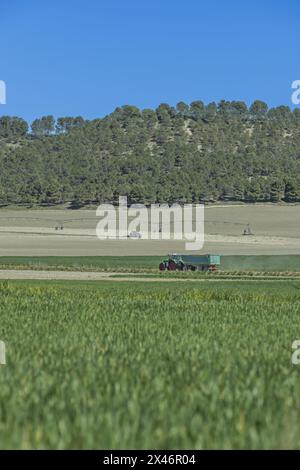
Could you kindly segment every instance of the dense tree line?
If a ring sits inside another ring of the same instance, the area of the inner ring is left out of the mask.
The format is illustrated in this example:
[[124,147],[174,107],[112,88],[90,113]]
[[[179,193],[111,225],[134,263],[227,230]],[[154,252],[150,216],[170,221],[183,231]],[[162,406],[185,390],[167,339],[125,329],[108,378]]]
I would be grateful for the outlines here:
[[62,117],[56,120],[50,115],[32,121],[31,129],[22,118],[5,116],[0,117],[0,204],[22,203],[55,204],[70,202],[75,206],[104,202],[116,202],[119,195],[127,195],[130,202],[178,202],[241,201],[250,202],[277,201],[296,202],[300,200],[300,110],[282,106],[270,109],[262,101],[255,101],[249,108],[241,101],[224,101],[205,105],[201,100],[188,104],[181,102],[174,107],[162,103],[156,110],[147,109],[141,110],[133,106],[122,106],[104,118],[87,121],[80,117]]

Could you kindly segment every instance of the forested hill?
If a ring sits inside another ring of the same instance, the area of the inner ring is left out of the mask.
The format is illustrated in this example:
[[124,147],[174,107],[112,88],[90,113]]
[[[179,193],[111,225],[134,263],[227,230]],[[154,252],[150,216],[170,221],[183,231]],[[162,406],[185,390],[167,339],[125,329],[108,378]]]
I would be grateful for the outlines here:
[[20,118],[0,116],[0,203],[43,203],[56,204],[70,202],[75,207],[91,203],[116,202],[119,195],[127,195],[130,202],[166,202],[245,201],[253,202],[264,201],[300,202],[300,109],[291,111],[289,107],[282,106],[270,109],[262,101],[257,101],[248,109],[244,103],[221,101],[217,106],[214,102],[206,106],[200,100],[188,105],[182,102],[174,108],[162,103],[156,110],[145,109],[141,110],[133,106],[123,106],[104,118],[86,121],[82,118],[61,118],[55,121],[52,115],[37,119],[30,126]]

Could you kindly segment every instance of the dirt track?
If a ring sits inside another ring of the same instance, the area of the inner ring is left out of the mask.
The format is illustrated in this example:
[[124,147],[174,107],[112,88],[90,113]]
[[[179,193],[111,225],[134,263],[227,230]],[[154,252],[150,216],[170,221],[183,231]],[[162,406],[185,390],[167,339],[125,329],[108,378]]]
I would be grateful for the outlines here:
[[[133,274],[129,273],[122,273],[122,277],[113,277],[117,273],[109,272],[96,272],[64,271],[48,271],[26,270],[0,270],[0,280],[67,280],[90,281],[113,281],[152,282],[210,282],[227,281],[232,282],[257,280],[252,277],[238,278],[213,278],[209,279],[205,278],[172,278],[150,277],[137,277]],[[282,278],[278,278],[274,277],[274,279],[263,279],[264,281],[282,281]],[[287,278],[287,280],[291,280],[291,278]]]
[[42,280],[108,280],[113,273],[103,272],[94,272],[66,271],[26,270],[0,270],[0,279],[6,279],[10,280],[17,279]]
[[101,272],[59,271],[48,271],[26,270],[0,270],[0,279],[5,280],[69,280],[92,281],[133,281],[148,282],[185,281],[202,281],[205,279],[168,279],[140,277],[136,277],[132,274],[128,273],[122,273],[122,277],[110,277],[116,274],[111,272]]

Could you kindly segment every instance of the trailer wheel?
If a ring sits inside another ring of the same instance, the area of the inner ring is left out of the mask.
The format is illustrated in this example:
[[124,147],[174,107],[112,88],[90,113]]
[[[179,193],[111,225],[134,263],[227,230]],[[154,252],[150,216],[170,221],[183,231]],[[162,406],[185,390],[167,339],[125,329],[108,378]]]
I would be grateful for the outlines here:
[[164,271],[166,269],[165,262],[164,264],[163,262],[159,264],[159,269],[160,271]]

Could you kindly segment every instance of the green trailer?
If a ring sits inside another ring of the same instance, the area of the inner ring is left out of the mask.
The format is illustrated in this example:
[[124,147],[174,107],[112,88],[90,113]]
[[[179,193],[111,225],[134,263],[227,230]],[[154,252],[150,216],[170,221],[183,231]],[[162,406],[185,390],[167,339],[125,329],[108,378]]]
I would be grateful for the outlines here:
[[185,271],[189,270],[196,271],[216,271],[220,263],[220,256],[218,255],[204,254],[206,255],[193,255],[177,254],[173,253],[168,255],[168,258],[164,260],[160,263],[159,268],[162,271],[166,270],[173,271],[178,270]]

